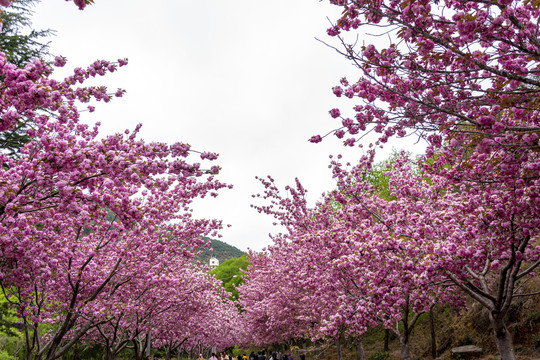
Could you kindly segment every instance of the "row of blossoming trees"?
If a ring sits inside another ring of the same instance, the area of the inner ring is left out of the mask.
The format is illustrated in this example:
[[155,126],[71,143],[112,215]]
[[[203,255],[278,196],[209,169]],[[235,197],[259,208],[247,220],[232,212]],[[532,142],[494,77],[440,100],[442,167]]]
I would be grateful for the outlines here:
[[[367,0],[329,0],[342,9],[342,15],[328,31],[340,44],[335,46],[360,72],[359,80],[352,82],[345,78],[332,90],[336,96],[354,99],[353,115],[337,108],[330,111],[332,117],[341,120],[341,127],[331,132],[350,146],[355,145],[363,134],[370,131],[380,135],[375,145],[382,145],[392,138],[414,137],[427,143],[426,153],[417,162],[400,155],[386,168],[387,188],[381,189],[380,182],[373,181],[374,148],[368,149],[356,165],[343,165],[338,157],[330,164],[337,188],[327,193],[314,207],[307,206],[305,190],[299,182],[281,195],[272,178],[263,179],[265,205],[257,206],[258,210],[273,216],[287,229],[265,253],[253,254],[245,285],[240,290],[240,298],[254,343],[272,343],[294,338],[329,339],[351,338],[359,340],[369,327],[380,325],[392,330],[400,341],[402,359],[410,359],[409,336],[419,316],[435,305],[445,303],[458,308],[464,306],[465,295],[488,310],[494,338],[502,359],[515,359],[512,338],[505,325],[505,316],[516,298],[540,293],[539,288],[526,295],[521,285],[533,276],[540,263],[540,148],[539,144],[540,124],[540,36],[539,27],[540,5],[537,1],[495,0],[491,1]],[[348,36],[365,28],[369,32],[391,40],[385,45],[360,45],[357,36],[348,41]],[[325,137],[316,135],[310,140],[317,143]]]
[[[368,328],[380,324],[394,331],[401,344],[403,359],[410,359],[409,337],[419,315],[439,303],[462,308],[465,294],[488,310],[494,337],[503,359],[515,359],[512,340],[504,321],[514,299],[525,295],[522,285],[540,264],[539,229],[540,181],[538,96],[540,89],[539,4],[534,1],[390,1],[332,0],[343,9],[341,18],[327,31],[342,43],[338,48],[362,73],[358,81],[343,79],[333,94],[357,100],[350,118],[333,108],[330,115],[341,120],[341,127],[332,133],[352,147],[366,130],[381,134],[377,146],[394,137],[414,136],[427,142],[426,154],[417,163],[401,155],[387,167],[388,186],[383,192],[373,176],[374,149],[368,150],[355,166],[341,165],[339,157],[330,164],[337,185],[314,206],[308,206],[301,183],[289,188],[283,197],[271,178],[262,179],[268,204],[257,209],[275,217],[287,229],[265,253],[253,254],[245,285],[239,289],[243,323],[217,284],[192,263],[197,248],[203,245],[202,237],[220,229],[220,222],[192,218],[189,204],[226,186],[212,177],[219,169],[213,165],[207,170],[189,158],[193,152],[187,144],[146,143],[137,137],[138,129],[100,138],[98,125],[91,127],[80,121],[80,107],[92,101],[109,101],[112,96],[104,87],[80,87],[88,78],[112,72],[126,62],[98,61],[61,81],[53,80],[51,67],[37,59],[20,70],[0,54],[0,131],[8,132],[24,120],[29,138],[16,155],[0,154],[0,286],[23,322],[26,358],[56,359],[81,341],[100,344],[110,360],[128,346],[134,348],[136,358],[141,359],[150,342],[165,349],[167,356],[178,350],[214,346],[222,348],[235,343],[269,344],[299,337],[317,339],[360,338]],[[359,49],[348,42],[347,33],[368,26],[370,33],[382,29],[393,41],[381,50],[370,44]],[[216,160],[216,154],[201,153],[202,161]],[[90,1],[74,1],[82,10]]]
[[[28,359],[57,359],[81,342],[101,345],[107,359],[112,359],[128,346],[134,348],[136,359],[142,359],[150,346],[163,348],[168,358],[177,352],[211,347],[224,348],[236,343],[231,328],[236,325],[237,311],[215,279],[195,265],[196,249],[206,245],[201,237],[214,234],[222,225],[217,221],[192,218],[190,205],[194,199],[217,194],[217,190],[227,186],[213,178],[218,166],[211,166],[206,170],[189,156],[194,153],[187,144],[147,143],[137,137],[139,127],[124,134],[99,136],[99,124],[92,127],[79,120],[82,106],[93,112],[90,101],[110,101],[113,96],[106,88],[82,85],[87,79],[115,71],[127,61],[96,61],[86,69],[78,68],[64,80],[52,79],[53,68],[38,58],[21,69],[12,64],[0,52],[0,131],[9,132],[23,121],[27,124],[27,141],[14,156],[0,153],[0,287],[22,322],[25,343],[24,356]],[[210,162],[218,157],[212,153],[200,153],[201,160]],[[91,1],[75,1],[82,10]],[[54,66],[64,66],[65,59],[57,58]],[[124,91],[118,90],[115,95],[120,97]],[[0,5],[9,6],[9,0]]]

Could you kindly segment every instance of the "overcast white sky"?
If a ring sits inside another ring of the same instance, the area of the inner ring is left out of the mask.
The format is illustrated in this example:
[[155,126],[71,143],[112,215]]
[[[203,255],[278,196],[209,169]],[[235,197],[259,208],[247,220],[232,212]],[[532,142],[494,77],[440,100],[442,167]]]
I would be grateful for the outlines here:
[[232,226],[222,231],[222,240],[243,250],[260,250],[271,243],[267,233],[273,232],[272,219],[251,209],[252,195],[263,190],[254,177],[272,175],[281,186],[292,183],[297,176],[309,190],[312,203],[334,186],[328,166],[328,155],[341,153],[351,160],[362,150],[343,147],[338,139],[331,137],[319,145],[307,142],[312,135],[324,133],[337,127],[338,123],[327,112],[334,107],[350,108],[353,104],[334,96],[331,90],[345,74],[353,81],[358,73],[343,57],[314,39],[332,40],[326,35],[327,18],[337,19],[339,8],[317,0],[155,0],[97,0],[83,11],[62,0],[44,0],[35,8],[34,29],[51,28],[58,31],[51,44],[51,53],[68,57],[67,69],[87,65],[97,59],[129,58],[129,65],[98,81],[114,90],[119,87],[128,91],[124,97],[99,107],[87,120],[102,122],[102,135],[134,128],[139,123],[143,123],[141,137],[148,141],[187,142],[196,150],[217,152],[221,155],[218,163],[222,168],[219,179],[234,186],[234,190],[223,190],[217,199],[206,199],[196,204],[196,214],[201,217],[216,218]]

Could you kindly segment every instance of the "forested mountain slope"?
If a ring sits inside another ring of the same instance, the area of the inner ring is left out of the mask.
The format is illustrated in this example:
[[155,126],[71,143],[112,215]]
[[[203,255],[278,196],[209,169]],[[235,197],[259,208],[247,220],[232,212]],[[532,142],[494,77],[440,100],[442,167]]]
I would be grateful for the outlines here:
[[214,239],[204,238],[211,241],[211,246],[207,248],[201,249],[202,250],[201,254],[196,258],[204,263],[208,263],[209,259],[213,256],[217,258],[220,263],[232,258],[236,258],[241,256],[245,253],[237,248],[222,241]]

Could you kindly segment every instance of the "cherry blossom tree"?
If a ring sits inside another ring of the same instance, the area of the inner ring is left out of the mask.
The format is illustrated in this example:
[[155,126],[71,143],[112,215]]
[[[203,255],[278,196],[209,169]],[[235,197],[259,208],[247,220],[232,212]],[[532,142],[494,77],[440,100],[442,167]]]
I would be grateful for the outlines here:
[[[108,101],[123,94],[120,89],[111,95],[104,86],[78,87],[89,78],[115,71],[128,62],[124,58],[115,62],[97,61],[85,69],[77,68],[72,75],[61,81],[52,78],[53,70],[41,60],[34,60],[21,69],[8,62],[4,54],[0,53],[0,70],[2,90],[0,94],[0,132],[10,131],[24,121],[30,141],[21,147],[16,156],[0,153],[0,224],[1,242],[0,285],[8,301],[16,308],[23,323],[27,359],[53,359],[63,356],[71,346],[84,337],[97,336],[105,343],[106,357],[112,359],[130,341],[136,342],[139,336],[152,331],[160,314],[171,312],[206,311],[210,306],[227,311],[215,280],[191,265],[197,249],[205,245],[204,235],[214,236],[221,226],[220,221],[193,219],[189,205],[196,198],[217,195],[216,191],[226,186],[213,178],[220,169],[215,165],[203,170],[200,163],[187,160],[193,152],[188,144],[146,143],[136,137],[141,125],[123,134],[99,137],[99,122],[93,128],[80,121],[80,106],[91,101]],[[213,153],[199,153],[202,161],[214,161],[218,156]],[[187,296],[207,305],[204,309],[186,301]],[[74,0],[81,11],[92,0]],[[54,66],[63,66],[67,60],[57,56]],[[11,1],[2,1],[0,5],[9,6]],[[221,346],[230,341],[230,337],[222,340]],[[87,110],[93,112],[95,107],[87,105]],[[199,289],[197,296],[188,296]]]
[[[197,335],[205,334],[208,347],[215,346],[226,347],[234,345],[234,332],[229,325],[235,323],[233,319],[236,309],[230,301],[226,301],[226,294],[215,279],[201,269],[189,264],[182,257],[163,262],[156,258],[147,269],[152,273],[137,281],[130,281],[117,296],[117,304],[104,313],[103,317],[107,322],[96,326],[94,330],[86,335],[84,341],[101,344],[104,348],[106,358],[114,359],[118,353],[132,344],[135,351],[135,358],[142,359],[146,348],[164,348],[168,360],[176,352],[191,338]],[[162,266],[156,266],[159,260]]]
[[[114,304],[112,296],[121,291],[121,287],[146,275],[145,264],[151,264],[159,256],[192,260],[196,248],[205,245],[202,236],[214,233],[220,226],[219,221],[193,219],[189,207],[194,198],[216,195],[215,191],[225,186],[213,178],[218,166],[204,171],[199,163],[185,161],[192,152],[188,144],[145,143],[137,138],[138,127],[133,131],[99,138],[99,124],[92,128],[80,121],[76,102],[88,103],[91,99],[109,101],[112,97],[105,87],[75,87],[90,77],[107,73],[126,63],[124,59],[115,63],[96,61],[86,69],[76,68],[73,75],[60,82],[51,78],[52,69],[38,59],[20,69],[7,62],[4,55],[0,53],[0,68],[3,90],[0,95],[1,131],[11,130],[22,116],[32,119],[28,134],[32,140],[22,147],[16,158],[1,154],[0,224],[2,257],[0,281],[5,295],[17,308],[24,324],[28,357],[55,359],[62,355],[88,330],[107,321],[98,315]],[[54,323],[54,331],[42,335],[41,326],[46,322]],[[200,158],[209,161],[216,159],[217,154],[201,153]],[[63,65],[65,59],[57,58],[57,65]],[[124,91],[118,90],[115,95],[120,97]]]
[[[341,168],[339,162],[334,162],[334,174],[338,182],[338,190],[329,193],[313,208],[307,208],[303,187],[297,182],[296,188],[287,187],[289,197],[282,198],[272,179],[262,181],[266,189],[264,196],[272,205],[257,207],[260,211],[274,215],[289,232],[274,238],[275,245],[269,248],[268,253],[256,258],[247,275],[247,285],[241,288],[241,296],[248,320],[255,322],[252,330],[259,341],[279,340],[273,332],[285,337],[304,336],[313,339],[335,339],[339,348],[340,340],[345,337],[356,340],[362,355],[361,336],[370,327],[381,324],[392,330],[401,343],[403,359],[411,359],[409,347],[410,334],[420,315],[435,304],[445,302],[457,307],[463,306],[463,297],[447,284],[440,274],[432,272],[427,276],[422,264],[426,255],[416,240],[394,231],[394,226],[380,220],[404,206],[406,196],[396,200],[393,192],[391,197],[393,201],[381,197],[379,191],[365,178],[370,172],[361,173],[363,178],[355,177],[361,172],[348,172]],[[268,336],[262,336],[255,328],[264,328]],[[289,330],[284,332],[276,323]]]
[[[411,163],[405,159],[398,160],[388,171],[390,196],[383,199],[366,181],[372,162],[367,156],[363,162],[349,170],[344,169],[338,162],[334,162],[334,175],[338,181],[338,189],[330,195],[340,204],[332,225],[338,229],[349,228],[357,233],[356,250],[336,266],[343,273],[352,274],[351,281],[369,280],[373,285],[368,293],[372,295],[392,282],[393,276],[400,286],[391,285],[383,294],[388,295],[399,289],[420,290],[415,312],[427,310],[427,293],[434,299],[459,305],[459,294],[452,294],[450,285],[458,287],[489,310],[496,341],[503,358],[513,358],[511,337],[504,323],[504,317],[514,297],[527,296],[517,283],[525,281],[538,264],[540,251],[534,240],[538,238],[536,210],[531,204],[531,194],[524,195],[522,186],[504,187],[499,181],[489,184],[467,181],[460,183],[448,174],[456,170],[450,167],[444,175],[425,172],[414,175],[411,171]],[[339,240],[346,247],[354,233],[343,232],[337,241],[325,241],[325,246],[334,248]],[[409,292],[385,303],[409,305],[411,298]],[[488,173],[480,167],[485,163],[477,162],[477,166],[470,171]],[[377,264],[371,273],[370,264]],[[344,271],[346,262],[352,266]]]
[[300,278],[295,274],[295,270],[302,270],[293,251],[281,247],[269,249],[269,253],[254,254],[250,255],[250,262],[244,284],[239,287],[239,301],[243,309],[242,318],[242,323],[244,327],[243,336],[241,344],[260,346],[283,343],[296,338],[308,337],[307,333],[310,328],[311,320],[316,317],[304,311],[305,303],[309,289],[303,289],[299,282]]
[[[333,89],[335,96],[356,99],[351,118],[338,108],[329,111],[332,117],[341,119],[342,127],[332,132],[339,138],[349,137],[345,145],[354,145],[359,138],[358,134],[371,130],[381,133],[377,145],[385,144],[392,136],[403,137],[413,135],[426,140],[428,145],[422,169],[430,180],[414,179],[439,194],[445,194],[440,201],[449,201],[448,208],[439,214],[450,221],[440,225],[439,234],[448,234],[439,245],[453,261],[444,264],[447,278],[489,310],[496,342],[503,359],[515,359],[512,342],[503,320],[515,296],[525,296],[519,290],[518,282],[525,279],[538,265],[538,193],[540,162],[538,151],[539,116],[536,98],[540,88],[538,81],[539,46],[537,29],[540,13],[537,4],[525,1],[447,1],[440,3],[425,1],[391,1],[335,0],[329,2],[343,8],[343,14],[327,32],[342,44],[337,49],[353,63],[361,73],[360,79],[352,83],[345,79]],[[388,35],[389,41],[358,46],[346,35],[363,30],[364,38],[378,29]],[[435,180],[442,185],[434,190],[431,182]],[[315,135],[311,140],[318,143],[323,137]],[[395,179],[413,185],[402,176]]]
[[[247,316],[266,325],[267,332],[272,333],[269,319],[293,326],[296,330],[288,335],[303,333],[313,337],[339,338],[340,334],[361,335],[367,327],[379,322],[394,330],[402,346],[402,359],[411,359],[408,340],[418,316],[437,303],[448,303],[456,307],[464,306],[461,289],[489,310],[496,341],[503,358],[513,358],[513,346],[503,318],[514,297],[525,296],[519,283],[525,281],[539,263],[540,249],[535,243],[538,237],[536,209],[530,202],[537,198],[532,188],[508,187],[500,181],[487,184],[469,179],[480,173],[488,175],[485,162],[476,159],[476,167],[470,169],[464,181],[458,181],[454,175],[460,165],[442,167],[433,172],[433,159],[419,166],[403,156],[388,164],[388,190],[383,197],[377,185],[372,184],[372,155],[363,157],[357,166],[345,167],[337,160],[332,162],[333,175],[337,182],[337,189],[330,192],[313,208],[307,207],[304,197],[305,191],[298,182],[296,188],[287,187],[289,197],[282,197],[272,179],[264,180],[266,205],[256,207],[261,211],[272,215],[287,229],[287,233],[274,239],[275,243],[261,261],[254,260],[246,278],[248,283],[240,290]],[[291,297],[280,297],[281,303],[273,298],[276,291],[303,294],[298,301],[288,301]],[[257,279],[271,278],[277,276],[266,288]],[[295,320],[302,315],[312,326],[303,326]],[[469,165],[480,154],[469,154]],[[403,322],[402,331],[395,324]],[[309,304],[299,308],[297,304]],[[412,311],[416,316],[408,318]]]
[[205,272],[199,272],[195,275],[189,271],[181,288],[177,289],[175,298],[171,299],[172,305],[168,310],[162,312],[154,317],[153,333],[155,342],[154,347],[164,348],[166,357],[170,359],[174,353],[188,350],[191,344],[195,342],[208,349],[216,348],[216,352],[232,347],[237,343],[238,321],[238,310],[232,301],[228,299],[228,294],[213,276]]

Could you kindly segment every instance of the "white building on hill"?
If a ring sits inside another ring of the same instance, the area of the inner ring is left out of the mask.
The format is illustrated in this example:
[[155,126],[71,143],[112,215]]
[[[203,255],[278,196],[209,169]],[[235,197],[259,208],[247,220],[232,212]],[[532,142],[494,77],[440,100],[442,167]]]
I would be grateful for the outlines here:
[[218,265],[219,267],[219,260],[217,258],[213,257],[211,257],[209,261],[210,270],[211,269],[215,269]]

